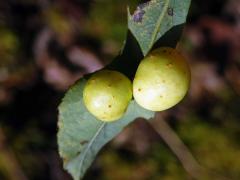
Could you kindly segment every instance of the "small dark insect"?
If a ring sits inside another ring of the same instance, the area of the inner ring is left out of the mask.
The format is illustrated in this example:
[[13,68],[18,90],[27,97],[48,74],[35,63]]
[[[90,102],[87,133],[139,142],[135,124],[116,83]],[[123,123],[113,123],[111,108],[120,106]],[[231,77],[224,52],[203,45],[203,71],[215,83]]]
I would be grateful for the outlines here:
[[173,9],[174,8],[169,7],[167,11],[167,12],[169,16],[173,16],[173,12],[174,14]]
[[133,21],[136,22],[142,22],[143,15],[145,14],[145,11],[139,7],[137,7],[137,8],[134,12],[133,17]]

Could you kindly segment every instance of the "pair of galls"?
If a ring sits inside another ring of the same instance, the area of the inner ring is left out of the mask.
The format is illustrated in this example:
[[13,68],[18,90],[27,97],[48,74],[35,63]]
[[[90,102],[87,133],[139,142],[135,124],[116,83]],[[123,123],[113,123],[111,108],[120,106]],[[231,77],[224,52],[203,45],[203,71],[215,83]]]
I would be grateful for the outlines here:
[[153,111],[162,111],[172,107],[181,101],[188,91],[190,82],[190,69],[184,57],[175,49],[167,47],[162,47],[151,52],[141,61],[136,72],[135,77],[132,84],[130,80],[126,76],[119,72],[110,70],[101,70],[93,74],[87,82],[83,92],[83,100],[88,111],[100,120],[108,122],[117,120],[121,118],[125,112],[133,96],[137,103],[144,108]]

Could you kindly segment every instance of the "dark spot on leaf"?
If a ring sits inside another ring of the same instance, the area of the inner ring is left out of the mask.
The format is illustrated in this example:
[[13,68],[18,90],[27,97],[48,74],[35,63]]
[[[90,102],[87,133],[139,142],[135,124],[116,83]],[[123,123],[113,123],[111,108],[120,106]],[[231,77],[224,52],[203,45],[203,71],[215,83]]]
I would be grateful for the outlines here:
[[138,88],[139,93],[141,90],[141,88]]
[[82,145],[83,145],[89,142],[86,140],[84,140],[79,143]]
[[169,68],[170,68],[174,65],[172,63],[168,63],[166,66]]
[[174,15],[173,8],[169,7],[167,11],[167,12],[169,16],[173,16]]
[[136,22],[142,22],[143,16],[145,13],[146,12],[142,9],[138,7],[137,8],[134,12],[133,17],[133,21]]
[[160,95],[159,97],[162,98],[164,96]]
[[108,108],[111,108],[112,106],[113,105],[108,105]]

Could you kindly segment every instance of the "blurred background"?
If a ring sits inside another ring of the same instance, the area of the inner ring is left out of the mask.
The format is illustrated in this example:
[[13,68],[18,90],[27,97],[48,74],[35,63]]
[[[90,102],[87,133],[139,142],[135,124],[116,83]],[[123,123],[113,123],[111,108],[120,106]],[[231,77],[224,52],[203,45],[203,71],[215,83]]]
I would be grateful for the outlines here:
[[[119,52],[126,34],[126,4],[130,5],[133,12],[138,1],[123,0],[119,1],[111,0],[1,0],[0,5],[0,180],[68,180],[72,178],[62,169],[62,161],[58,155],[56,139],[57,127],[57,107],[68,87],[85,74],[101,68],[111,61]],[[192,82],[190,90],[186,98],[177,106],[160,114],[166,120],[189,149],[200,165],[210,171],[230,179],[240,180],[240,35],[240,0],[215,0],[209,1],[193,0],[188,20],[181,40],[177,46],[187,58],[190,64],[192,73]],[[129,126],[103,149],[89,170],[84,179],[111,180],[172,180],[191,179],[190,175],[185,171],[180,162],[149,124],[142,120],[138,120]]]

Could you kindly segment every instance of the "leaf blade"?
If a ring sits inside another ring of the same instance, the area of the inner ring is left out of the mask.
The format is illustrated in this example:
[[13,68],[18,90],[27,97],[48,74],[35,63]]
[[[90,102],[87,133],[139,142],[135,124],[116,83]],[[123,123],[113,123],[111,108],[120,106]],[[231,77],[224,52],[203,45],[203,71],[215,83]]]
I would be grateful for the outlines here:
[[82,79],[73,86],[68,92],[64,98],[62,103],[59,108],[59,126],[58,137],[59,151],[61,156],[64,160],[64,167],[68,170],[75,180],[81,179],[93,161],[95,157],[102,147],[119,133],[120,133],[122,129],[135,119],[138,117],[150,118],[154,116],[154,112],[148,111],[144,109],[137,105],[135,101],[131,101],[131,102],[125,114],[122,119],[111,123],[106,123],[98,120],[87,111],[83,103],[82,98],[82,93],[86,80]]
[[150,51],[156,41],[160,39],[164,34],[174,26],[185,23],[187,15],[191,0],[152,0],[147,3],[139,5],[133,15],[131,15],[128,9],[128,26],[130,30],[134,36],[137,40],[143,52],[144,56]]

